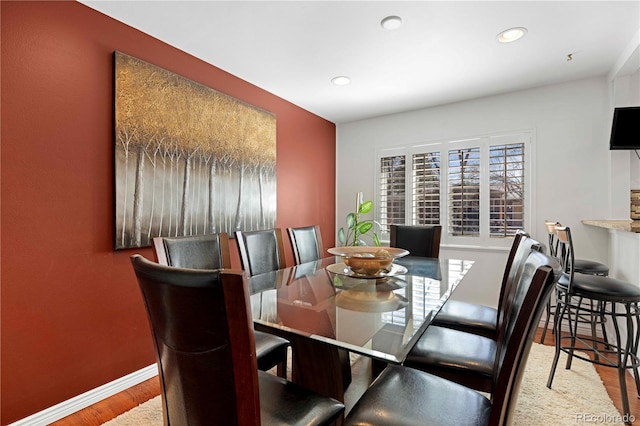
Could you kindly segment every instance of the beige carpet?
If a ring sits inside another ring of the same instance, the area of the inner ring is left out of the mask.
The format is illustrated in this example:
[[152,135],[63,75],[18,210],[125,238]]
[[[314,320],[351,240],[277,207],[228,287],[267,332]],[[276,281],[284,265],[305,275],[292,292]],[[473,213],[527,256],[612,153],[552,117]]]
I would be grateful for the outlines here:
[[[599,376],[591,364],[578,360],[574,361],[571,371],[564,369],[564,353],[561,357],[554,381],[553,389],[546,389],[546,382],[553,355],[553,347],[533,344],[522,385],[513,423],[517,425],[570,425],[594,423],[601,425],[623,425],[621,416],[608,396]],[[104,424],[110,426],[132,426],[141,425],[150,426],[162,426],[162,415],[159,396]],[[358,371],[363,369],[354,368],[354,374]],[[358,380],[354,375],[354,382]],[[357,363],[357,358],[352,360]]]

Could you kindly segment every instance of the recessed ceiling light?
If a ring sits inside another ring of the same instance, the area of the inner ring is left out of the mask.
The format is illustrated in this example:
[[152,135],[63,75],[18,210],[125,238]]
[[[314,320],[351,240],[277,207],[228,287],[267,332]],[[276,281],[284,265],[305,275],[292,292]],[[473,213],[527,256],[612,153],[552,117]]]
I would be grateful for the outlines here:
[[497,38],[500,43],[509,43],[517,40],[523,37],[527,33],[527,29],[523,27],[514,27],[516,28],[511,28],[504,31],[499,34]]
[[338,77],[334,77],[331,81],[334,85],[345,86],[343,85],[348,85],[350,82],[350,78],[346,76],[336,76]]
[[398,28],[402,25],[403,21],[402,20],[399,16],[388,16],[381,20],[381,25],[384,29],[389,30],[394,30]]

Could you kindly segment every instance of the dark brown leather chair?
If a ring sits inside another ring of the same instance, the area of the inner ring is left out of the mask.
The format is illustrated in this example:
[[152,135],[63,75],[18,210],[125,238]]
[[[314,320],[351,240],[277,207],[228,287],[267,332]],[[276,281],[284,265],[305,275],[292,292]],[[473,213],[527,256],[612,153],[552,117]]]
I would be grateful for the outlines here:
[[514,308],[510,312],[505,332],[495,356],[490,399],[477,392],[466,387],[434,375],[404,366],[388,366],[372,384],[348,414],[345,425],[444,425],[456,425],[477,426],[510,424],[533,338],[546,302],[560,272],[556,261],[535,250],[528,257],[523,269],[514,303]]
[[166,237],[156,237],[152,239],[153,247],[157,262],[163,265],[175,266],[176,267],[198,269],[227,269],[231,268],[228,233],[220,233],[218,234],[212,234],[192,236]]
[[531,246],[525,247],[525,243],[529,237],[524,231],[518,231],[514,236],[513,243],[508,255],[501,285],[497,308],[487,306],[459,300],[447,300],[430,324],[432,325],[455,329],[493,339],[497,339],[498,322],[499,312],[502,312],[505,301],[519,270],[518,266],[514,264],[514,259],[519,259],[517,263],[522,263]]
[[286,266],[281,229],[279,228],[254,231],[236,231],[235,234],[242,267],[250,276],[253,276],[285,268]]
[[298,265],[304,263],[315,261],[323,257],[324,251],[319,225],[314,226],[300,227],[295,228],[291,227],[287,228],[287,230],[291,244],[295,262]]
[[344,405],[338,401],[317,395],[284,379],[258,370],[257,366],[253,330],[246,283],[239,271],[200,270],[170,267],[151,262],[135,254],[131,260],[147,310],[157,357],[161,390],[164,425],[208,426],[213,424],[246,425],[323,425],[338,421],[343,415]]
[[[224,233],[193,236],[167,237],[153,237],[153,247],[158,264],[184,268],[201,269],[231,269],[228,234]],[[290,342],[284,338],[260,331],[255,331],[255,342],[257,355],[258,369],[266,371],[276,366],[279,376],[286,378],[288,349]]]
[[523,291],[517,287],[523,284],[521,278],[530,253],[542,251],[542,245],[532,238],[525,238],[520,246],[513,263],[513,281],[505,295],[505,299],[497,320],[498,327],[496,340],[487,337],[450,328],[429,325],[407,356],[404,365],[446,378],[463,385],[480,391],[487,392],[491,390],[495,367],[495,359],[500,345],[504,340],[509,324],[507,322],[512,310],[517,309],[516,300],[518,292]]
[[439,254],[442,228],[441,225],[390,225],[390,247],[402,248],[408,250],[410,256],[438,258]]
[[[240,255],[242,267],[250,276],[253,276],[282,269],[286,267],[282,237],[280,228],[273,228],[273,229],[253,231],[236,231],[236,241]],[[345,388],[350,384],[352,377],[348,351],[344,350],[337,350],[343,370],[343,384]]]

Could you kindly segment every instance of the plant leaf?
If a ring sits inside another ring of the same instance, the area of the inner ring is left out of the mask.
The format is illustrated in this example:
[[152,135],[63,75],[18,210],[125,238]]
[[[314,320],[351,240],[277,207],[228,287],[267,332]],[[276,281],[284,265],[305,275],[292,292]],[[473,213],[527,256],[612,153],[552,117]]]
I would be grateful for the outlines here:
[[356,217],[355,213],[349,213],[346,218],[346,222],[348,229],[353,229],[356,224]]
[[359,208],[359,213],[364,214],[369,213],[373,208],[373,202],[371,201],[366,201],[362,203]]
[[361,234],[365,234],[366,233],[370,230],[372,229],[373,225],[369,220],[368,222],[364,222],[362,223],[358,226],[358,230]]
[[343,228],[340,228],[338,232],[338,239],[340,243],[344,245],[346,240],[345,232]]
[[374,232],[373,235],[373,239],[376,246],[379,247],[380,245],[380,241],[378,236],[377,233]]

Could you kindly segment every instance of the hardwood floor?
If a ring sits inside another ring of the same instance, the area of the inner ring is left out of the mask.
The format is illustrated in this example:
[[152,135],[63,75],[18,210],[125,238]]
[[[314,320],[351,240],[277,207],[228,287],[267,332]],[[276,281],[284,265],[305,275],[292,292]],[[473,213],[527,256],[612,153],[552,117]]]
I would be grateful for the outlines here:
[[77,412],[58,421],[50,424],[54,426],[98,426],[108,421],[146,401],[160,394],[160,386],[158,377],[156,376],[115,395]]
[[[611,399],[618,411],[622,413],[622,400],[619,383],[617,369],[593,364],[596,370],[600,376]],[[627,392],[629,400],[630,412],[634,419],[633,424],[640,425],[640,401],[632,375],[627,374],[626,378]],[[554,346],[554,337],[552,333],[548,332],[545,337],[544,345]],[[539,329],[536,335],[536,342],[539,342],[541,335],[541,330]],[[565,368],[559,363],[557,368]],[[574,362],[585,362],[580,360],[574,360]]]
[[[156,396],[160,394],[159,379],[155,377],[71,415],[52,424],[54,426],[75,426],[79,425],[92,426],[98,426],[115,417]],[[617,373],[617,369],[594,365],[602,380],[612,401],[618,410],[622,412],[622,402]],[[633,424],[640,424],[640,404],[632,377],[627,375],[627,386],[631,413],[636,419]],[[552,333],[547,333],[544,344],[553,345],[553,337]],[[540,330],[536,336],[536,343],[540,338]],[[560,364],[557,368],[564,368]],[[575,362],[584,362],[577,359]]]

